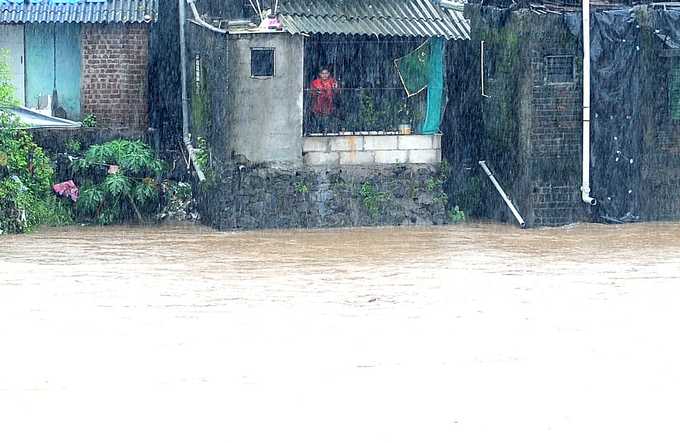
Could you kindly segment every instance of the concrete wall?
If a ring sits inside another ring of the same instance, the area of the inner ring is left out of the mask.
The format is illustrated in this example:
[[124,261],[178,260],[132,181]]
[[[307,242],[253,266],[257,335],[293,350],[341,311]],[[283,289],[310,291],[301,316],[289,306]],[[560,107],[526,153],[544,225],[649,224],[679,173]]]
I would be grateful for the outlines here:
[[[298,167],[302,165],[303,67],[304,41],[302,36],[293,36],[286,33],[269,33],[265,34],[230,35],[229,39],[230,68],[227,107],[228,111],[227,124],[230,129],[228,138],[229,145],[234,152],[242,155],[252,162],[265,162],[278,165]],[[250,52],[252,48],[275,48],[275,77],[265,79],[251,78]]]
[[368,166],[372,165],[407,164],[436,164],[441,162],[441,135],[399,135],[359,136],[304,137],[303,154],[305,166],[336,166],[357,165]]
[[108,128],[127,128],[143,130],[148,127],[148,98],[149,30],[147,25],[115,25],[90,24],[82,26],[81,45],[83,58],[82,77],[82,114],[93,114],[97,119],[97,126]]

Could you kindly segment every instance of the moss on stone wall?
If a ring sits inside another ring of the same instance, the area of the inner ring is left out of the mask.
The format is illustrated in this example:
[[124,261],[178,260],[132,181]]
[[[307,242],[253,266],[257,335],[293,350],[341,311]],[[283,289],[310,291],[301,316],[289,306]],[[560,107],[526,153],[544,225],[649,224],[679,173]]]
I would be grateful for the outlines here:
[[352,167],[340,169],[307,168],[298,170],[284,170],[255,165],[232,165],[221,166],[214,181],[200,185],[198,193],[199,205],[203,219],[209,224],[220,229],[299,228],[429,224],[442,224],[446,222],[445,206],[446,200],[437,168],[432,166]]

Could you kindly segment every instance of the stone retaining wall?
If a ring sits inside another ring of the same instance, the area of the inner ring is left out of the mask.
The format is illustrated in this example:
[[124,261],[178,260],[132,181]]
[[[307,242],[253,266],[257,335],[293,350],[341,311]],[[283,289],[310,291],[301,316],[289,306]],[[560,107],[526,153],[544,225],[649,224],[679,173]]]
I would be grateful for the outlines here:
[[438,168],[430,165],[409,165],[385,167],[307,168],[296,170],[285,170],[253,165],[232,165],[223,168],[218,177],[212,178],[199,186],[197,197],[202,219],[208,224],[219,229],[298,228],[383,225],[441,224],[445,222],[445,198]]
[[441,135],[353,135],[349,136],[306,137],[303,141],[303,161],[306,166],[336,166],[359,165],[367,166],[385,164],[437,164],[441,162]]

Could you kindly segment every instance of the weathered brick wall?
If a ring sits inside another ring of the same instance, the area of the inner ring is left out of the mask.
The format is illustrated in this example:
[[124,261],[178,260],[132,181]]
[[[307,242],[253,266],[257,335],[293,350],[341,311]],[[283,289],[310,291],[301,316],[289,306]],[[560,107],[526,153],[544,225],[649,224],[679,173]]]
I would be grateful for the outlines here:
[[[485,94],[481,106],[483,123],[479,125],[480,135],[475,138],[484,146],[478,157],[487,162],[529,226],[549,226],[562,225],[589,219],[588,208],[580,200],[581,122],[582,79],[578,39],[570,33],[561,16],[538,15],[526,9],[510,12],[494,20],[492,10],[467,7],[472,21],[472,38],[478,48],[480,39],[485,42]],[[482,190],[487,200],[494,204],[485,206],[484,215],[501,221],[515,222],[493,187],[483,177]],[[546,57],[565,56],[573,57],[569,79],[548,76]],[[473,77],[480,68],[478,64],[470,73]]]
[[575,39],[565,35],[563,29],[555,32],[553,28],[546,28],[539,38],[532,41],[531,62],[532,88],[531,93],[531,128],[529,138],[529,171],[532,187],[531,204],[532,212],[529,216],[536,226],[557,226],[583,220],[583,204],[580,199],[580,175],[578,167],[580,160],[582,129],[582,116],[581,109],[582,91],[581,66],[574,70],[573,82],[551,83],[546,76],[546,57],[555,56],[575,56],[574,62],[579,63],[575,46]]
[[148,127],[148,80],[147,73],[149,58],[149,30],[147,25],[106,25],[97,24],[83,26],[81,42],[83,58],[82,87],[82,107],[83,115],[92,114],[97,118],[97,126],[108,128],[144,129]]

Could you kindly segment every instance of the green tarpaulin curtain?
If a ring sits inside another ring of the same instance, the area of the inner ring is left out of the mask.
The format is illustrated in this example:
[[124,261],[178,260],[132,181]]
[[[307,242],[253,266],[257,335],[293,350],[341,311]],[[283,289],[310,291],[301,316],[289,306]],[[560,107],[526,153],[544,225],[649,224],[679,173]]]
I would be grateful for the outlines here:
[[427,86],[429,81],[429,69],[431,52],[430,45],[431,40],[429,40],[405,56],[395,60],[395,65],[399,74],[400,78],[408,97],[413,96],[424,90]]
[[410,53],[403,57],[395,60],[395,65],[407,94],[410,97],[427,89],[427,104],[425,118],[417,132],[424,134],[438,134],[440,127],[444,96],[444,38],[436,37],[430,39]]

